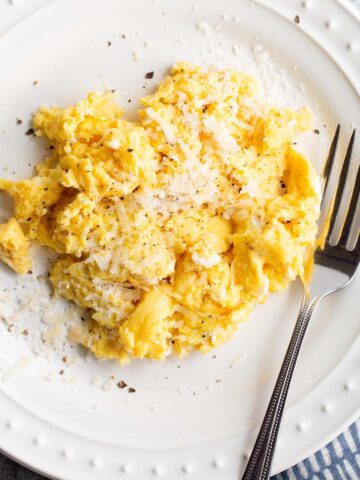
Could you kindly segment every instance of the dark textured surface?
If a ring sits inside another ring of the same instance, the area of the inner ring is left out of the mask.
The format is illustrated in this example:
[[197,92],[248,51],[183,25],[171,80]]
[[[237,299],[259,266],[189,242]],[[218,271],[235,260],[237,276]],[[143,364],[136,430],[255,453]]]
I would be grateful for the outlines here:
[[17,464],[0,453],[0,480],[45,480],[45,477],[39,475]]

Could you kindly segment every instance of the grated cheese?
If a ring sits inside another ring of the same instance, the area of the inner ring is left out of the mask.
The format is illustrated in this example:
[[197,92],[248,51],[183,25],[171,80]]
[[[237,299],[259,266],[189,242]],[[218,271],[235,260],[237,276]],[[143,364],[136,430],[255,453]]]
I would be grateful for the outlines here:
[[91,384],[97,387],[98,387],[102,384],[102,380],[100,376],[95,374],[94,374],[91,379]]
[[133,60],[137,62],[142,60],[142,55],[140,51],[136,51],[134,52],[133,53]]
[[210,25],[202,21],[200,21],[196,23],[196,28],[200,31],[206,36],[208,37],[211,36],[212,29]]
[[221,258],[219,254],[214,254],[209,257],[205,257],[201,256],[196,253],[192,253],[192,258],[195,264],[202,266],[208,269],[220,262]]
[[227,151],[234,151],[238,150],[238,146],[236,141],[234,137],[230,134],[224,122],[222,121],[217,121],[214,116],[206,116],[203,121],[203,125],[206,131],[213,134],[214,138],[218,145],[220,149],[223,149]]
[[120,145],[120,141],[118,139],[114,138],[115,139],[110,140],[107,144],[108,147],[113,149],[115,150],[119,149]]
[[165,135],[166,138],[169,143],[175,143],[176,139],[175,135],[172,128],[170,124],[163,119],[159,114],[152,109],[153,108],[148,107],[145,111],[148,117],[155,121],[160,127]]

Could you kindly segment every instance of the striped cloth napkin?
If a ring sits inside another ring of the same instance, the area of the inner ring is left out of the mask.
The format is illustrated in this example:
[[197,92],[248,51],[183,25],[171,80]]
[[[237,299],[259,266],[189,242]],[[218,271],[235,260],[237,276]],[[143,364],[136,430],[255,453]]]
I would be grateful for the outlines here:
[[[360,480],[360,419],[336,439],[310,457],[286,471],[272,477],[272,480]],[[350,0],[356,7],[360,9],[360,0]]]
[[310,457],[286,471],[272,477],[272,480],[360,480],[360,419],[331,443]]

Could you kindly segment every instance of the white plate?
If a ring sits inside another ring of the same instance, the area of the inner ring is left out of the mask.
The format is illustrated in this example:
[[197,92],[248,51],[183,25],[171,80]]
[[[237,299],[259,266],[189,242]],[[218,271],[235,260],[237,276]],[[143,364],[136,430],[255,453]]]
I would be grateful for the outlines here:
[[[271,88],[273,100],[293,105],[309,104],[315,112],[315,127],[321,135],[310,133],[301,144],[319,169],[325,157],[329,139],[339,121],[343,126],[342,154],[353,123],[360,126],[359,89],[359,26],[355,11],[336,0],[263,0],[256,2],[240,1],[172,0],[61,0],[56,2],[15,0],[14,6],[0,0],[0,32],[13,27],[0,38],[0,152],[0,174],[12,178],[26,177],[32,172],[30,167],[43,153],[43,146],[25,134],[33,109],[42,104],[67,104],[77,101],[91,89],[117,88],[129,116],[134,117],[137,98],[156,85],[170,65],[178,60],[235,66],[258,74]],[[144,361],[122,368],[110,362],[83,362],[66,370],[65,377],[71,382],[70,375],[80,378],[77,384],[65,384],[58,372],[63,367],[55,357],[32,356],[29,342],[16,338],[2,324],[0,332],[0,367],[4,376],[0,388],[0,447],[5,453],[32,468],[55,478],[81,480],[130,478],[144,480],[158,475],[170,480],[184,478],[236,480],[253,442],[284,354],[296,316],[301,293],[299,285],[293,284],[285,293],[271,296],[267,303],[256,308],[249,322],[241,326],[237,335],[225,345],[205,356],[195,354],[180,362],[174,359],[161,363]],[[287,406],[274,465],[277,472],[299,461],[323,445],[358,416],[360,401],[359,366],[360,362],[359,275],[350,287],[326,301],[315,318],[304,346]],[[89,383],[93,372],[105,379],[112,375],[137,389],[133,395],[117,388],[106,391]],[[22,290],[14,275],[0,266],[0,283],[3,288]],[[30,340],[40,328],[41,320],[31,313]],[[49,371],[57,372],[54,382],[44,381]],[[155,70],[154,80],[145,82],[144,74]],[[134,61],[132,52],[141,52],[141,61]],[[30,293],[34,284],[30,282],[23,291]],[[39,302],[43,293],[38,292],[32,302]],[[16,125],[15,117],[24,119],[23,125]],[[294,22],[295,14],[300,17],[300,24]],[[11,207],[3,202],[3,212]]]

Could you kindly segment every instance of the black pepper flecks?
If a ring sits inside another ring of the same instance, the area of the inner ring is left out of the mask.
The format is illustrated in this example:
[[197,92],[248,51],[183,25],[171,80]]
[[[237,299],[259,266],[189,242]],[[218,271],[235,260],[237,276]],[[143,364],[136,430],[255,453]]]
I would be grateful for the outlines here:
[[112,42],[111,41],[107,41],[107,45],[109,48],[112,44]]
[[33,128],[31,128],[29,129],[24,133],[28,136],[30,136],[35,134],[35,130]]
[[118,388],[122,389],[126,387],[127,387],[127,383],[124,381],[122,380],[117,383]]
[[23,122],[23,120],[19,118],[16,118],[16,123],[17,125],[21,125]]
[[145,78],[148,79],[152,79],[154,76],[154,71],[152,71],[147,73],[146,72]]
[[294,19],[295,23],[298,24],[300,23],[300,19],[299,15],[296,15]]
[[315,128],[314,133],[318,135],[320,134],[320,131],[317,129],[316,130]]
[[131,386],[128,390],[129,393],[134,393],[137,391],[133,388]]

